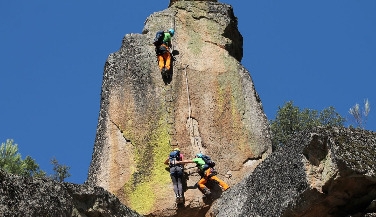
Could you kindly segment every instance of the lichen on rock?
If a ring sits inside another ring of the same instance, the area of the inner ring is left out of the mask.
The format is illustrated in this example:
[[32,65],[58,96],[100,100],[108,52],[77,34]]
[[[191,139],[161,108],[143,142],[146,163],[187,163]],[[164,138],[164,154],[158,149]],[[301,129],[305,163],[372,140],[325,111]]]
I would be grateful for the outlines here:
[[[114,193],[126,205],[145,215],[154,215],[158,213],[169,213],[165,216],[172,216],[177,214],[171,180],[166,167],[163,162],[171,150],[178,144],[186,159],[190,159],[198,152],[209,154],[217,163],[218,176],[231,185],[238,183],[245,175],[250,173],[271,151],[271,144],[267,119],[263,111],[261,101],[254,87],[250,74],[240,63],[243,53],[243,39],[237,27],[237,20],[230,5],[219,3],[215,1],[171,1],[170,7],[162,11],[151,14],[146,20],[142,34],[125,34],[121,48],[116,52],[110,55],[106,63],[103,78],[100,114],[92,162],[89,170],[88,183],[98,185]],[[175,28],[175,34],[172,40],[173,49],[177,54],[173,65],[171,81],[166,82],[159,71],[152,42],[156,31]],[[208,206],[201,197],[201,193],[195,185],[200,178],[194,170],[186,168],[187,177],[185,192],[185,210],[189,214],[204,213]],[[219,197],[222,192],[220,188],[213,188],[213,194]],[[232,174],[231,179],[225,174]]]

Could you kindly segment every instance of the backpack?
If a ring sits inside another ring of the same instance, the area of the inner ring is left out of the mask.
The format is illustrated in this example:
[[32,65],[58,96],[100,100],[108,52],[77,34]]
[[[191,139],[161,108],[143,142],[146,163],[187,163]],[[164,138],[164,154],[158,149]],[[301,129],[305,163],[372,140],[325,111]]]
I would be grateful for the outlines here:
[[201,157],[205,162],[205,164],[209,166],[211,168],[213,168],[215,166],[215,162],[213,160],[212,161],[210,157],[206,155],[202,155],[202,157]]
[[169,160],[169,166],[171,167],[176,166],[176,161],[180,161],[181,160],[180,157],[180,151],[175,150],[171,152],[170,151]]
[[164,32],[165,31],[161,30],[157,32],[155,37],[154,40],[153,44],[156,46],[160,46],[163,42],[164,36]]

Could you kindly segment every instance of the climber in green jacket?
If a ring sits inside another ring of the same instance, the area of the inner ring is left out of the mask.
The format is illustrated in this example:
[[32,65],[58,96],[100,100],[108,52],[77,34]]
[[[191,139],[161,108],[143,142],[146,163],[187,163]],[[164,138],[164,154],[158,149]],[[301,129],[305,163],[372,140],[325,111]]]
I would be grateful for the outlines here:
[[183,165],[189,163],[195,163],[199,170],[199,174],[200,174],[202,178],[197,183],[201,191],[206,195],[210,195],[212,193],[211,192],[205,185],[209,180],[217,182],[222,188],[225,191],[230,188],[230,186],[222,180],[220,179],[216,176],[217,173],[213,167],[214,166],[209,166],[206,161],[205,163],[204,157],[208,157],[199,152],[193,160],[185,160],[176,162]]
[[169,71],[171,67],[171,54],[170,50],[172,45],[171,44],[171,39],[174,35],[175,32],[174,29],[170,29],[166,32],[164,32],[163,36],[163,40],[161,44],[156,45],[156,52],[158,60],[158,64],[161,71],[164,72]]

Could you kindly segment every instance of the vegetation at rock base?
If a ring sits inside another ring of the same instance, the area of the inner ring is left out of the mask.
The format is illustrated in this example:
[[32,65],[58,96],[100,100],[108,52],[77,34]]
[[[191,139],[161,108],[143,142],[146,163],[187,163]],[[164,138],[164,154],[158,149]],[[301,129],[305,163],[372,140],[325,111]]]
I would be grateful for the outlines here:
[[39,165],[35,162],[36,161],[29,156],[28,156],[24,159],[22,159],[21,155],[18,151],[18,145],[14,143],[13,139],[9,139],[5,141],[7,142],[1,144],[0,149],[0,168],[9,173],[19,175],[32,177],[45,177],[46,175],[45,171],[40,170]]
[[271,120],[270,124],[272,136],[272,144],[274,149],[282,145],[287,144],[287,142],[295,133],[299,132],[319,126],[327,126],[336,127],[343,126],[346,119],[336,112],[334,107],[330,107],[326,108],[319,112],[319,111],[311,109],[301,109],[298,107],[293,105],[293,101],[287,101],[283,106],[278,109],[275,120]]
[[[18,150],[18,145],[14,143],[13,139],[7,139],[6,142],[1,144],[0,149],[0,169],[1,169],[11,174],[30,177],[35,177],[39,178],[44,177],[48,177],[45,171],[41,170],[39,166],[34,159],[33,160],[30,156],[26,156],[24,160]],[[49,177],[55,180],[60,181],[64,181],[65,178],[70,177],[69,171],[70,167],[63,165],[59,164],[57,160],[54,158],[50,161],[53,165],[54,174]]]

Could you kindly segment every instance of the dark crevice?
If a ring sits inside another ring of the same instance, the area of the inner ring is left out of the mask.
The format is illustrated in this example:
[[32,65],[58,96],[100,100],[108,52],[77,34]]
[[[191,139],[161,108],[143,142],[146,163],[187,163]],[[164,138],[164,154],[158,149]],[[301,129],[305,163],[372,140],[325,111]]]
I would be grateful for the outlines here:
[[123,137],[127,143],[131,143],[131,140],[127,139],[124,134],[122,129],[121,129],[120,125],[116,124],[113,120],[110,119],[110,120],[118,129],[121,133]]

